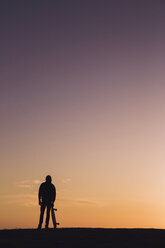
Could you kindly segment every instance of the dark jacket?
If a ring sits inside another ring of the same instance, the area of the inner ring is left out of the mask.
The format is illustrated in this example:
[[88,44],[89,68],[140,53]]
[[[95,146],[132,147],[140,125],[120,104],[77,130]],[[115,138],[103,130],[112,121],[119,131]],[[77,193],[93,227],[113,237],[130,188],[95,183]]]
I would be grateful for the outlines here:
[[54,203],[54,202],[56,198],[56,190],[55,186],[51,183],[50,183],[45,182],[41,184],[39,189],[39,193],[38,195],[39,201],[40,201],[45,204],[50,204]]

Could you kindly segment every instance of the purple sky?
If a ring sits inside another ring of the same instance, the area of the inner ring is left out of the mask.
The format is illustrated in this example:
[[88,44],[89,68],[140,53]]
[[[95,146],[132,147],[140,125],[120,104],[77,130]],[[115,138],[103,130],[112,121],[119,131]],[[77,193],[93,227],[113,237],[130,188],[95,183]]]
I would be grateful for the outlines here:
[[13,118],[17,117],[28,118],[26,112],[40,111],[41,107],[47,111],[53,105],[54,111],[61,111],[61,106],[66,104],[68,108],[74,106],[91,104],[91,100],[97,106],[98,98],[110,98],[117,97],[116,101],[120,104],[120,100],[124,94],[132,95],[150,91],[155,91],[155,81],[157,81],[161,93],[163,86],[162,79],[163,79],[165,48],[165,19],[164,10],[165,6],[164,1],[95,1],[1,1],[1,64],[0,69],[1,91],[1,112],[2,122],[6,127],[6,122],[12,124]]

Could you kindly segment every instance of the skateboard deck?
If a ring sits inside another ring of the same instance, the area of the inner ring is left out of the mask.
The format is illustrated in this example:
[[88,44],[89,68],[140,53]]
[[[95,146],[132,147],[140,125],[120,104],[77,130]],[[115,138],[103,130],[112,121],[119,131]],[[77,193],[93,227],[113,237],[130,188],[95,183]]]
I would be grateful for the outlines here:
[[55,211],[57,211],[57,209],[52,207],[51,210],[52,217],[52,221],[55,229],[56,228],[58,227],[56,226],[60,224],[57,222],[56,221]]

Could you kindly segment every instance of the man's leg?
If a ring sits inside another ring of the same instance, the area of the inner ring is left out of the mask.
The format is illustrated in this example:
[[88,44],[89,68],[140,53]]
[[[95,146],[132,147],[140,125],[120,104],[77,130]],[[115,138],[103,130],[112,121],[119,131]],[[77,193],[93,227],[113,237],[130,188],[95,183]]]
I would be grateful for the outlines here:
[[49,224],[50,214],[51,204],[48,204],[47,207],[47,214],[46,219],[45,228],[48,228]]
[[51,208],[52,220],[54,228],[55,230],[57,225],[56,222],[55,210],[54,210],[52,206]]
[[42,226],[44,213],[46,205],[42,204],[40,210],[40,218],[39,222],[38,229],[41,229]]

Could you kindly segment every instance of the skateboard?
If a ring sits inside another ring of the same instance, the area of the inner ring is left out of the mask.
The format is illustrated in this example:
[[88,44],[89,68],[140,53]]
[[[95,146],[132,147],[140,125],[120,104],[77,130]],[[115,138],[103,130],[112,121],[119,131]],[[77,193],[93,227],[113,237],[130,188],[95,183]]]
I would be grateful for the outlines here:
[[57,228],[57,224],[58,226],[59,224],[60,223],[56,222],[55,211],[57,211],[57,209],[52,207],[51,210],[52,219],[54,227],[55,230]]

